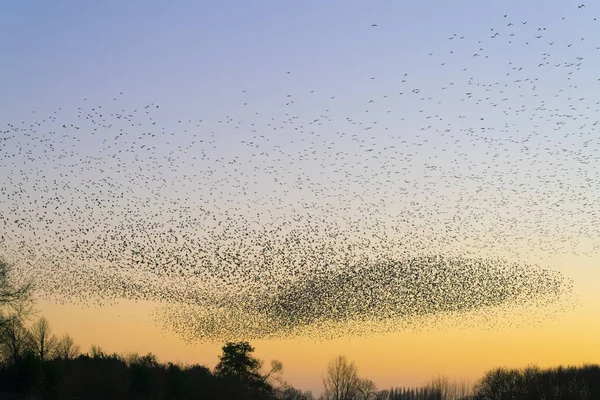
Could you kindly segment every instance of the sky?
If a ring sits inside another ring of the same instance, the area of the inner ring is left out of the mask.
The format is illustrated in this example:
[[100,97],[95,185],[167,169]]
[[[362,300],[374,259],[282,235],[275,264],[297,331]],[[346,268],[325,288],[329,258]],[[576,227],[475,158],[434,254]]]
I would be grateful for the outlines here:
[[[99,208],[85,209],[90,221],[107,221],[104,227],[129,232],[150,228],[147,214],[167,225],[178,215],[174,209],[200,205],[219,216],[234,215],[256,224],[281,222],[291,215],[312,213],[308,204],[319,204],[313,213],[336,223],[339,231],[360,220],[363,231],[343,234],[351,240],[370,235],[380,221],[388,234],[409,219],[402,238],[409,252],[498,257],[552,268],[573,281],[576,300],[549,319],[513,312],[493,328],[471,323],[476,316],[462,315],[465,326],[400,331],[368,337],[318,341],[291,339],[255,341],[257,357],[284,362],[284,378],[298,387],[321,391],[320,377],[328,361],[340,353],[357,362],[359,372],[383,387],[420,384],[435,375],[474,379],[493,366],[575,364],[600,361],[600,335],[598,283],[600,220],[594,206],[600,199],[599,143],[596,131],[599,81],[598,5],[566,1],[358,1],[82,2],[6,2],[0,5],[0,77],[0,125],[28,126],[49,114],[38,133],[78,124],[83,132],[61,141],[51,135],[36,148],[24,129],[4,142],[2,165],[6,170],[0,213],[26,217],[40,211],[5,196],[18,186],[43,200],[35,181],[47,186],[59,176],[70,189],[55,189],[83,210],[90,195],[113,201],[111,219]],[[186,343],[176,331],[156,323],[152,316],[156,303],[116,299],[113,305],[65,304],[43,292],[37,306],[59,332],[68,332],[86,348],[96,343],[110,351],[152,351],[162,359],[216,365],[219,344]],[[101,253],[82,250],[78,266],[91,273],[108,261],[84,257]],[[22,258],[6,225],[0,248],[16,261]],[[34,244],[53,233],[38,221],[35,239],[27,228],[15,232]],[[99,104],[112,118],[102,126],[81,116],[98,115]],[[41,149],[49,140],[63,157],[47,158]],[[124,200],[114,196],[106,181],[128,188]],[[65,227],[87,224],[74,215],[63,215]],[[84,157],[98,157],[98,168],[80,166]],[[137,142],[125,141],[148,132],[161,134]],[[46,276],[53,270],[26,269],[28,274]],[[135,126],[113,116],[132,114]],[[174,200],[168,212],[157,198]],[[79,188],[89,197],[75,198],[72,188]],[[137,199],[151,198],[142,212]],[[139,145],[155,146],[150,156]],[[114,137],[120,128],[127,130],[123,138]],[[379,154],[379,158],[364,155],[369,150]],[[91,190],[81,182],[97,182]],[[188,226],[179,233],[194,234]],[[102,236],[102,225],[92,227]]]

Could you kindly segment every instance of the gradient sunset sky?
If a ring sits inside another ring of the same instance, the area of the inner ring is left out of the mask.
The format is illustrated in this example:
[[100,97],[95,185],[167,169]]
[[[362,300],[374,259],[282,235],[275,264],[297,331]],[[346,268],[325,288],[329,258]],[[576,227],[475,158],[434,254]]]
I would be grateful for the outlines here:
[[[556,270],[574,282],[574,300],[547,319],[516,312],[500,316],[511,323],[475,324],[477,316],[465,314],[451,327],[401,331],[364,338],[342,338],[333,341],[289,340],[254,341],[257,356],[263,360],[280,359],[284,366],[283,378],[296,387],[321,392],[321,376],[329,360],[341,353],[357,363],[360,375],[373,379],[379,387],[420,385],[435,375],[474,380],[486,370],[498,366],[600,363],[600,213],[600,170],[598,166],[600,143],[596,126],[600,87],[600,21],[600,4],[589,2],[583,9],[574,1],[312,1],[59,1],[5,2],[0,6],[0,77],[0,125],[30,123],[39,116],[65,109],[65,121],[81,107],[108,103],[117,97],[118,109],[140,109],[151,101],[161,106],[156,112],[163,127],[177,133],[175,145],[186,143],[186,134],[176,125],[179,120],[204,120],[202,134],[216,133],[216,157],[250,156],[238,144],[260,133],[224,126],[218,121],[230,119],[263,127],[289,113],[303,121],[317,120],[326,109],[331,121],[317,129],[323,143],[336,141],[339,151],[353,152],[353,143],[338,140],[347,120],[376,123],[367,136],[377,136],[377,147],[399,146],[398,137],[417,144],[428,135],[423,115],[445,118],[438,127],[454,127],[452,144],[433,133],[422,152],[449,148],[437,161],[441,169],[455,161],[454,138],[470,145],[473,132],[461,121],[485,118],[486,135],[522,139],[532,131],[547,182],[524,173],[523,181],[535,189],[528,198],[512,196],[501,178],[497,189],[507,190],[506,208],[493,210],[514,216],[513,225],[493,226],[484,212],[474,222],[464,218],[460,229],[477,230],[478,235],[428,250],[505,258]],[[184,342],[180,336],[157,325],[152,315],[156,303],[121,300],[112,305],[60,304],[55,299],[39,298],[37,307],[59,334],[70,333],[85,351],[94,343],[111,352],[154,352],[163,361],[199,362],[213,368],[221,346]],[[489,158],[484,152],[495,146],[482,140],[484,151],[467,149],[469,163],[456,167],[467,174]],[[533,161],[507,149],[512,168],[527,170]],[[417,153],[404,179],[423,182],[425,173],[415,166],[422,156]],[[296,131],[282,132],[285,151],[304,150],[304,145],[287,141]],[[93,154],[93,141],[83,141],[71,149],[80,154]],[[484,99],[487,92],[493,99],[477,108],[467,100],[472,92]],[[579,184],[577,193],[554,185],[557,181]],[[389,201],[388,213],[400,212],[405,205]],[[474,206],[482,211],[494,196],[490,194]],[[418,193],[424,205],[444,207]],[[299,191],[286,199],[290,204],[304,197]],[[319,166],[313,165],[308,173],[318,178]],[[488,247],[479,247],[471,242],[480,237]],[[419,98],[432,98],[425,107]],[[293,112],[286,102],[295,99]],[[171,147],[158,148],[166,154]],[[495,110],[512,110],[505,115]]]

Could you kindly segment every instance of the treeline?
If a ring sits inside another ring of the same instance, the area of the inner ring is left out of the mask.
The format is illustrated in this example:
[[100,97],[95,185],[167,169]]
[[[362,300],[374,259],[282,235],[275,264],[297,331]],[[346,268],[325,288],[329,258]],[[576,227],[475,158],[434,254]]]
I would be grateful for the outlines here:
[[561,367],[542,369],[534,366],[522,369],[514,369],[500,368],[487,372],[481,380],[476,384],[476,399],[488,400],[497,399],[518,399],[531,400],[535,399],[556,400],[571,400],[600,399],[600,365],[584,365],[580,367]]
[[387,400],[470,400],[474,399],[472,385],[466,381],[461,382],[451,381],[444,377],[439,377],[432,380],[424,386],[415,388],[407,387],[393,388],[389,390],[382,391],[380,398]]
[[225,344],[219,362],[213,371],[202,365],[183,366],[172,363],[160,363],[152,353],[142,356],[135,354],[124,355],[105,353],[99,346],[93,346],[89,352],[81,354],[78,347],[68,335],[58,338],[52,335],[48,321],[41,317],[28,330],[18,317],[4,318],[0,326],[0,398],[19,394],[25,399],[57,400],[62,399],[163,400],[190,400],[195,399],[234,400],[252,399],[309,400],[313,398],[309,392],[305,393],[282,382],[279,374],[282,370],[282,364],[275,360],[265,371],[261,361],[252,356],[254,348],[247,342]]
[[82,353],[79,347],[68,334],[57,338],[53,333],[49,322],[43,317],[33,321],[32,284],[16,284],[9,264],[0,258],[0,398],[57,400],[61,399],[128,400],[202,400],[241,400],[248,399],[309,400],[313,398],[312,393],[299,391],[281,380],[282,364],[275,360],[267,367],[259,360],[253,356],[254,348],[246,342],[224,344],[218,365],[213,370],[201,365],[179,365],[172,363],[160,363],[152,353],[147,355],[106,353],[98,346],[92,346],[88,353]]
[[276,389],[271,383],[260,378],[255,379],[212,372],[206,367],[201,365],[181,366],[170,363],[165,364],[159,363],[153,355],[123,357],[117,354],[105,354],[100,350],[69,359],[56,358],[42,361],[32,352],[27,352],[15,363],[4,365],[0,373],[0,393],[20,393],[31,399],[184,399],[309,399],[310,395],[305,396],[299,391],[285,385]]

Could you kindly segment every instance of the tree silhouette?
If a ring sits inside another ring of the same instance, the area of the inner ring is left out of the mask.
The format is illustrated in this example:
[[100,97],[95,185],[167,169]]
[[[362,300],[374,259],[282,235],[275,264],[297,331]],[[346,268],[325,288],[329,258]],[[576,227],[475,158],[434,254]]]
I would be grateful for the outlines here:
[[33,351],[33,347],[31,335],[24,325],[22,320],[17,315],[13,315],[4,319],[2,324],[0,327],[0,356],[4,364],[12,365],[18,362],[29,352]]
[[31,345],[31,341],[28,333],[23,324],[24,319],[28,316],[31,311],[32,305],[32,293],[33,287],[31,283],[18,284],[13,281],[13,271],[11,265],[1,257],[0,260],[0,357],[3,362],[16,362],[25,350],[29,350]]
[[7,312],[7,308],[11,310],[7,313],[21,315],[27,311],[29,306],[32,304],[32,294],[33,286],[31,282],[28,282],[20,285],[13,282],[12,275],[12,267],[7,261],[0,257],[0,309],[3,315]]
[[228,378],[235,378],[242,381],[262,380],[259,371],[261,365],[260,361],[252,356],[254,349],[248,342],[237,342],[239,343],[227,342],[222,348],[223,352],[218,363],[215,368],[215,372],[217,376]]
[[58,344],[58,340],[52,333],[50,325],[48,321],[45,317],[40,317],[33,325],[30,331],[33,345],[37,356],[41,362],[43,362],[55,356]]
[[71,360],[77,357],[80,353],[80,346],[76,344],[71,336],[66,334],[60,338],[57,343],[56,348],[56,357],[63,360]]
[[243,341],[238,343],[230,342],[226,343],[222,348],[223,352],[218,363],[215,368],[215,375],[255,394],[259,397],[267,397],[273,392],[273,388],[267,380],[282,369],[282,364],[277,361],[273,361],[271,370],[265,375],[261,375],[260,370],[262,366],[261,361],[251,355],[255,349],[247,342]]
[[323,380],[325,390],[324,395],[324,400],[352,400],[356,399],[360,382],[357,372],[356,365],[352,362],[348,362],[344,355],[340,355],[330,362],[327,369],[326,374]]
[[141,357],[135,354],[130,358],[129,367],[129,373],[131,377],[131,390],[132,398],[148,399],[154,397],[153,394],[156,390],[155,379],[155,371],[160,367],[156,357],[150,353]]
[[278,380],[278,379],[275,375],[283,370],[283,365],[280,361],[276,360],[272,360],[271,363],[271,369],[264,375],[262,377],[263,382],[268,382],[269,378],[270,379]]
[[369,379],[359,379],[359,381],[356,390],[356,397],[361,400],[373,400],[377,398],[378,392],[377,387],[373,381]]
[[102,359],[107,357],[107,354],[105,354],[101,347],[97,345],[92,345],[90,349],[90,356],[95,359]]
[[169,362],[167,367],[166,388],[167,393],[167,397],[171,399],[177,400],[186,398],[186,393],[188,389],[188,378],[185,372],[181,367],[170,362]]
[[478,400],[499,399],[521,399],[525,400],[542,398],[567,400],[596,399],[600,398],[600,367],[596,365],[585,365],[581,367],[559,367],[542,370],[536,367],[530,367],[523,369],[516,369],[498,368],[487,372],[476,385],[474,398]]

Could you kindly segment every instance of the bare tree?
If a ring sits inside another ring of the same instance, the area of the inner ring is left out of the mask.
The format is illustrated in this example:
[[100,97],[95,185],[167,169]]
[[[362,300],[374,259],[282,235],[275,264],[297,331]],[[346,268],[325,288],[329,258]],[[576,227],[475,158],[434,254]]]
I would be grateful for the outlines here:
[[57,343],[56,348],[56,357],[65,360],[71,360],[77,357],[80,353],[80,346],[76,344],[72,338],[67,334],[66,334],[60,338]]
[[378,392],[377,387],[373,381],[369,379],[359,379],[357,390],[357,398],[361,400],[373,400],[377,398],[377,394]]
[[97,359],[98,358],[106,358],[107,355],[106,354],[99,345],[92,345],[90,351],[89,355],[93,358]]
[[271,378],[281,384],[280,380],[280,376],[276,376],[276,374],[280,373],[283,369],[283,365],[281,361],[276,360],[272,360],[271,363],[271,368],[268,373],[262,376],[262,378],[263,382],[267,382],[269,378]]
[[349,363],[343,355],[340,355],[330,362],[325,376],[323,379],[325,389],[324,396],[324,400],[352,400],[356,399],[360,381],[358,377],[356,365],[352,362]]
[[442,400],[451,400],[464,399],[468,397],[472,394],[472,385],[467,381],[452,381],[446,377],[441,375],[434,378],[425,386],[433,393],[437,393]]
[[0,356],[5,364],[14,364],[25,355],[27,351],[32,350],[32,341],[30,332],[25,327],[21,319],[18,316],[14,315],[8,318],[4,318],[0,328]]
[[33,342],[34,348],[38,357],[42,362],[51,358],[54,357],[58,342],[57,338],[52,334],[50,325],[48,321],[45,317],[40,317],[33,325],[31,329],[31,335]]
[[13,267],[5,260],[0,257],[0,323],[7,322],[14,316],[21,318],[27,315],[32,306],[32,296],[33,286],[31,282],[20,284],[15,283],[12,278]]
[[32,300],[31,296],[33,288],[31,283],[20,284],[14,283],[12,266],[5,260],[0,257],[0,357],[4,363],[14,363],[19,359],[29,350],[31,350],[31,338],[30,334],[23,324],[23,319],[31,312]]

